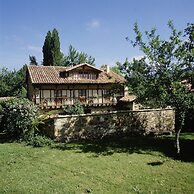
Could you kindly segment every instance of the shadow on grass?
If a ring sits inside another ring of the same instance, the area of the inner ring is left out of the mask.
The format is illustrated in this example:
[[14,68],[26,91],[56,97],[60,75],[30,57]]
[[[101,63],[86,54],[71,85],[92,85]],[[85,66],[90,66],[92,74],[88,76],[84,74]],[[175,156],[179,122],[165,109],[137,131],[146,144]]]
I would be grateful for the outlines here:
[[163,161],[164,162],[158,161],[154,162],[150,162],[146,164],[153,166],[158,166],[163,164],[165,162]]
[[[89,141],[83,141],[71,143],[61,143],[57,144],[52,147],[56,149],[67,150],[73,150],[77,153],[93,153],[91,157],[97,157],[101,155],[106,156],[113,155],[111,154],[118,153],[126,153],[130,154],[134,153],[143,154],[149,154],[153,155],[157,154],[153,152],[159,152],[164,155],[168,157],[186,162],[194,162],[194,140],[186,140],[184,139],[180,140],[181,150],[181,154],[177,156],[175,150],[176,152],[174,145],[174,138],[172,137],[136,137],[129,136],[127,137],[113,137],[105,138],[101,140]],[[147,164],[150,165],[162,165],[160,164]]]
[[[160,137],[138,136],[134,136],[126,135],[123,137],[119,136],[111,137],[107,137],[100,140],[86,141],[79,141],[68,143],[57,143],[52,145],[52,149],[68,150],[72,150],[78,153],[92,153],[90,157],[107,156],[111,155],[115,153],[126,153],[130,154],[134,153],[155,155],[157,151],[158,152],[168,157],[186,162],[194,162],[194,134],[190,135],[191,134],[186,134],[181,138],[180,142],[181,150],[181,154],[177,156],[175,151],[174,142],[174,137]],[[0,143],[13,143],[17,141],[14,138],[8,137],[5,133],[0,133]],[[163,165],[156,162],[157,163],[153,163],[147,164],[154,166],[159,165]]]

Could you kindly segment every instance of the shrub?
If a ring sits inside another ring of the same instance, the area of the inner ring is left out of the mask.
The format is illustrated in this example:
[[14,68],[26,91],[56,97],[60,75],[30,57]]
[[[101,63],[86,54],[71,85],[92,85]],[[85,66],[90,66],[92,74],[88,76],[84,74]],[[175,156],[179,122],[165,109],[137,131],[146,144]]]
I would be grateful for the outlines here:
[[45,136],[37,135],[36,135],[31,139],[32,140],[28,142],[28,145],[32,145],[34,147],[39,147],[50,146],[53,142],[51,139]]
[[3,112],[3,109],[1,103],[0,106],[0,116]]
[[4,130],[9,134],[7,135],[11,135],[16,138],[21,137],[23,137],[30,132],[34,130],[33,127],[33,121],[37,116],[37,108],[33,103],[26,99],[16,98],[1,102],[2,110],[2,116],[3,114],[1,125],[3,129]]
[[65,115],[75,115],[84,114],[84,109],[81,103],[79,102],[74,103],[76,104],[70,105],[64,105],[63,112]]
[[3,114],[3,109],[1,103],[0,106],[0,132],[3,130],[1,122]]

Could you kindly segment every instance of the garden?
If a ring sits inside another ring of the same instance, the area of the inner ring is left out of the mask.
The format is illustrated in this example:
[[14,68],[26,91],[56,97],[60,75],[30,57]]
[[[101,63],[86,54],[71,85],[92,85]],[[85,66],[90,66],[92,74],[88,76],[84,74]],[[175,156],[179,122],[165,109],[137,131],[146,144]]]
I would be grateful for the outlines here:
[[43,121],[43,117],[40,116],[37,108],[31,102],[26,99],[16,99],[1,102],[1,117],[0,148],[0,193],[193,193],[194,189],[194,149],[194,133],[181,133],[180,142],[181,152],[177,156],[174,144],[174,136],[166,136],[154,137],[149,136],[115,135],[109,136],[102,139],[80,141],[65,143],[56,142],[42,135],[39,126]]
[[9,143],[1,141],[0,148],[0,192],[3,193],[193,193],[194,189],[194,152],[192,148],[194,147],[194,134],[190,133],[181,135],[182,154],[177,159],[173,152],[173,137],[167,137],[156,138],[150,137],[132,137],[104,139],[100,141],[72,143],[53,143],[49,146],[36,148],[32,146],[28,146],[24,143],[11,142]]

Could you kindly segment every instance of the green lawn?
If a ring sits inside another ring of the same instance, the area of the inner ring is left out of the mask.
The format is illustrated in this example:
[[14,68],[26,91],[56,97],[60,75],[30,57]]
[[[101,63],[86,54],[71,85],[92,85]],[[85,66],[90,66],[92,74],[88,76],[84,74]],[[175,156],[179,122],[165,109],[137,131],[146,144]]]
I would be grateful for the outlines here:
[[190,137],[188,141],[185,135],[181,142],[183,154],[178,160],[173,158],[173,144],[170,138],[161,139],[149,138],[132,138],[116,140],[106,140],[98,142],[86,143],[79,143],[59,144],[55,145],[51,148],[47,147],[43,148],[34,148],[16,143],[0,143],[0,193],[75,193],[112,193],[110,194],[119,193],[186,193],[190,194],[194,193],[194,156],[193,152],[194,144],[194,134],[188,135]]

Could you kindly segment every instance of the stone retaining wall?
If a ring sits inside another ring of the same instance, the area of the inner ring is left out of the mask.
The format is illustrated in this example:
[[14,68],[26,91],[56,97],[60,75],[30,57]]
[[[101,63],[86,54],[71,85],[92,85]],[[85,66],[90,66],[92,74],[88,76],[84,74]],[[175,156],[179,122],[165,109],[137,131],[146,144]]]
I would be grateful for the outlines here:
[[175,114],[173,109],[147,109],[145,110],[116,112],[99,114],[93,114],[69,116],[64,116],[60,115],[54,118],[49,124],[50,125],[49,130],[50,136],[52,136],[59,141],[63,141],[75,139],[90,139],[101,138],[104,136],[116,133],[134,133],[143,135],[150,134],[157,134],[170,133],[174,132],[175,126]]

